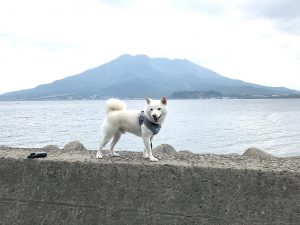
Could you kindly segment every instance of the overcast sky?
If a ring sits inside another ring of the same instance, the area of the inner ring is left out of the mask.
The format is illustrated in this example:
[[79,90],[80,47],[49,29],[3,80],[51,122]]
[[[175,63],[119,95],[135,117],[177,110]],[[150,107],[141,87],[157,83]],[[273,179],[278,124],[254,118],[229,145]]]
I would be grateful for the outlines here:
[[29,88],[69,76],[77,74],[110,61],[122,54],[145,54],[151,57],[161,57],[187,59],[217,72],[225,76],[264,85],[277,86],[283,86],[300,90],[300,0],[294,0],[143,0],[4,0],[0,0],[0,93]]

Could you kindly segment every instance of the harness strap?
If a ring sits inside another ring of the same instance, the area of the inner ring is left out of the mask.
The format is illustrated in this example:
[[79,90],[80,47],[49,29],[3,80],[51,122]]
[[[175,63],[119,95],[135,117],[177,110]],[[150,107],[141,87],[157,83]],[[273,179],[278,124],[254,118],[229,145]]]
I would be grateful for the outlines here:
[[144,122],[144,111],[141,111],[140,115],[139,116],[139,125],[141,126]]
[[154,123],[148,120],[144,115],[144,111],[141,111],[139,118],[139,123],[140,125],[144,124],[148,129],[152,131],[153,135],[157,135],[155,134],[159,133],[160,129],[161,129],[161,125],[159,124]]

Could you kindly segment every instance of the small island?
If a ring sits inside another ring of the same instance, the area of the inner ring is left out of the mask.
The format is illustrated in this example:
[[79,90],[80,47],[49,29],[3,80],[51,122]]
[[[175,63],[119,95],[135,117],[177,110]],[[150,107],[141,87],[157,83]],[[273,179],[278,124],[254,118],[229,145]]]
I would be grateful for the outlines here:
[[279,99],[296,98],[300,98],[300,94],[241,94],[233,94],[235,95],[229,94],[221,94],[221,93],[217,91],[210,90],[208,91],[181,91],[175,92],[169,97],[172,99],[212,99],[210,98],[219,99],[227,98],[238,99]]

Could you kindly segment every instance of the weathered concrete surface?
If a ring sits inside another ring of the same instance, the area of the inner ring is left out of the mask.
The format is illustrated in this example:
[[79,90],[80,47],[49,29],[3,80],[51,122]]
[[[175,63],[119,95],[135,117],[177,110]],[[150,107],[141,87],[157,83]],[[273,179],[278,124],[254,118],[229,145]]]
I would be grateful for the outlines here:
[[47,159],[25,159],[31,151],[39,149],[22,149],[0,148],[0,225],[23,224],[33,225],[38,224],[70,224],[74,225],[113,224],[173,224],[242,225],[246,224],[253,225],[300,225],[300,183],[299,160],[275,159],[265,159],[233,155],[229,156],[201,155],[181,152],[177,153],[171,152],[167,154],[169,159],[164,158],[166,151],[161,155],[162,159],[157,163],[151,163],[143,159],[141,153],[133,152],[121,152],[121,158],[112,158],[105,152],[103,161],[95,159],[95,152],[90,151],[82,152],[49,151]]

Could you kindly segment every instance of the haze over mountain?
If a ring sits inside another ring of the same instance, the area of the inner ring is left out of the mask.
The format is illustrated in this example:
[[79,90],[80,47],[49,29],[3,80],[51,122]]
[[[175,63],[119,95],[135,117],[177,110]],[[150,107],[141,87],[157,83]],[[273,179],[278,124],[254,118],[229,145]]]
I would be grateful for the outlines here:
[[155,98],[163,96],[171,96],[174,92],[195,91],[215,91],[220,93],[224,96],[236,96],[240,97],[247,96],[298,95],[300,92],[282,87],[268,87],[228,78],[206,68],[202,67],[187,60],[176,59],[172,60],[164,58],[150,58],[145,55],[138,55],[134,56],[125,54],[112,61],[74,76],[70,76],[60,80],[47,84],[40,85],[35,88],[13,92],[6,93],[0,96],[0,100],[45,100],[68,99],[103,99],[111,97],[128,98],[141,98],[148,96]]

